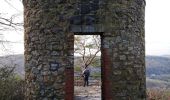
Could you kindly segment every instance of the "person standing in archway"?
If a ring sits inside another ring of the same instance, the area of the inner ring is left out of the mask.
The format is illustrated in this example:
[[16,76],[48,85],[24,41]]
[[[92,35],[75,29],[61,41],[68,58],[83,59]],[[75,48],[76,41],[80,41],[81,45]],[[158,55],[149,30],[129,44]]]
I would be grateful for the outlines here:
[[88,82],[90,74],[90,69],[89,71],[88,67],[84,67],[86,68],[84,69],[82,75],[83,73],[84,83],[84,87],[89,85],[89,80]]

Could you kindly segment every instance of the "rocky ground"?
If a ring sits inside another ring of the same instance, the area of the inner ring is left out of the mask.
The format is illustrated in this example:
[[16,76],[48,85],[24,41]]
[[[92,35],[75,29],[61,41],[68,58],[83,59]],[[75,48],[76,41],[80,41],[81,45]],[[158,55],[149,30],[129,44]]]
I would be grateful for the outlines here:
[[74,91],[75,99],[73,100],[101,100],[101,87],[99,86],[91,86],[87,87],[79,86],[75,86],[74,88],[75,90]]

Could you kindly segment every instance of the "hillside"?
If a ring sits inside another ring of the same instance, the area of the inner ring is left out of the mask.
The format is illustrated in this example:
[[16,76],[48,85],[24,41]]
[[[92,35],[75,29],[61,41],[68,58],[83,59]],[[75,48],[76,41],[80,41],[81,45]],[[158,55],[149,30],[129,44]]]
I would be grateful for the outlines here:
[[[170,56],[146,56],[146,75],[149,76],[156,75],[169,74],[170,72]],[[24,56],[21,54],[17,55],[5,56],[0,56],[0,64],[8,64],[6,65],[16,64],[16,72],[19,73],[17,72],[24,74]]]
[[170,72],[170,58],[166,57],[154,56],[146,56],[146,74],[147,76],[156,75],[169,74]]
[[[146,67],[147,83],[147,87],[158,87],[156,86],[161,87],[166,86],[170,87],[170,56],[146,56]],[[2,57],[1,55],[0,60],[0,65],[2,65],[2,64],[10,66],[11,65],[15,65],[16,69],[15,70],[16,74],[17,72],[20,76],[24,76],[24,57],[21,53],[20,55],[4,56]],[[101,69],[100,68],[99,64],[94,64],[95,67],[95,65],[98,66],[94,68],[94,72],[95,76],[99,71],[100,74],[100,70],[97,69]],[[79,63],[81,62],[77,61],[74,63],[79,62]],[[77,56],[76,59],[78,59]],[[78,64],[77,64],[75,65],[80,65]],[[99,59],[98,61],[100,61]]]
[[24,76],[25,72],[24,71],[24,55],[22,54],[17,54],[19,55],[14,55],[4,56],[0,56],[0,67],[5,65],[11,67],[15,67],[15,72],[19,74],[20,76]]

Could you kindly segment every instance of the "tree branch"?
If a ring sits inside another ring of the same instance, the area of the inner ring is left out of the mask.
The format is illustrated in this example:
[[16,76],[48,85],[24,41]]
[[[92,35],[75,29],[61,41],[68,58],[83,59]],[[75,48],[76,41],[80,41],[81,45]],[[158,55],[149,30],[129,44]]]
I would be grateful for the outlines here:
[[97,55],[100,51],[101,50],[98,50],[91,59],[89,63],[87,63],[87,66],[89,66]]

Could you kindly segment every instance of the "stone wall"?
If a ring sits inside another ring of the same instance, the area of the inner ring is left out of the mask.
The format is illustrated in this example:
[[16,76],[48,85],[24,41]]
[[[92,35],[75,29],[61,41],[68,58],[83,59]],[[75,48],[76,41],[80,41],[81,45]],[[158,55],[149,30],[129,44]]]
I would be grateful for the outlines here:
[[103,76],[104,82],[104,87],[108,87],[102,92],[109,91],[105,93],[104,94],[103,98],[110,98],[104,100],[128,100],[126,99],[133,100],[142,100],[146,99],[145,74],[145,55],[144,22],[144,12],[145,2],[142,0],[115,0],[108,2],[107,8],[110,10],[106,13],[106,16],[109,21],[107,25],[108,30],[104,30],[107,31],[103,34],[102,53],[103,58],[102,56],[103,71],[105,75]]
[[73,70],[74,52],[73,54],[74,46],[74,33],[79,34],[95,34],[100,32],[102,39],[102,49],[101,47],[102,55],[102,99],[107,100],[146,100],[145,73],[145,51],[144,28],[144,23],[145,1],[143,0],[81,0],[23,0],[24,8],[24,17],[25,39],[25,69],[26,87],[25,100],[73,100],[73,93],[74,89],[73,85]]

